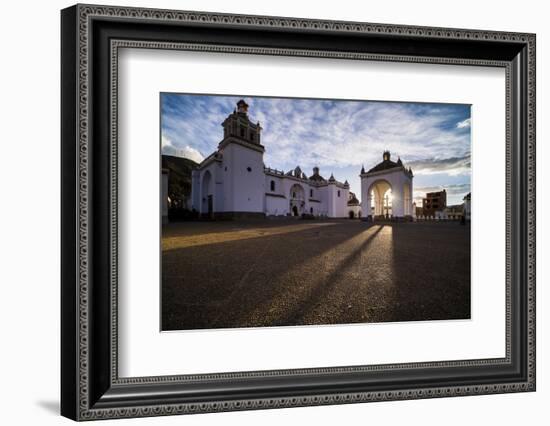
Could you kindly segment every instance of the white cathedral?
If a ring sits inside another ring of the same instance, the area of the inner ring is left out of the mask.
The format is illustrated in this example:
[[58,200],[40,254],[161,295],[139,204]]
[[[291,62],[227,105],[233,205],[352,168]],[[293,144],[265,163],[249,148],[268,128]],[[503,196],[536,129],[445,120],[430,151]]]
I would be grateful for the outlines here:
[[285,173],[265,166],[263,160],[265,149],[261,142],[261,127],[259,122],[253,124],[248,115],[248,106],[244,100],[240,100],[235,110],[222,123],[224,135],[216,151],[203,160],[192,173],[192,206],[202,217],[221,218],[280,216],[300,216],[304,214],[329,218],[389,216],[401,218],[413,215],[412,194],[412,171],[404,167],[400,159],[396,162],[391,161],[389,152],[385,152],[381,163],[368,171],[361,169],[361,204],[350,190],[349,182],[338,182],[332,174],[329,179],[322,178],[318,167],[313,168],[313,174],[308,177],[299,167]]

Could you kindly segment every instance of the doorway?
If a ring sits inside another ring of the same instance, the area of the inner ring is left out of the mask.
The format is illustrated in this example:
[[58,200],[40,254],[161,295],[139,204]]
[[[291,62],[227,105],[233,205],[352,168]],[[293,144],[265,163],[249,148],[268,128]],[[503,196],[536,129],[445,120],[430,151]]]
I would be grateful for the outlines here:
[[209,218],[212,218],[213,216],[213,195],[208,195],[207,200],[207,213]]

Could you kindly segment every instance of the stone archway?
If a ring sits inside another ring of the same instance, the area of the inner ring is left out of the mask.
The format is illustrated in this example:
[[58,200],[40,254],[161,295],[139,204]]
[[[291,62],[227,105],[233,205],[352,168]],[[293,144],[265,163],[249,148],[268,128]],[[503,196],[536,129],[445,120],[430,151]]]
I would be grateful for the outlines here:
[[301,185],[297,184],[293,184],[290,189],[289,198],[289,207],[290,211],[293,216],[299,216],[303,214],[305,210],[305,191]]
[[380,217],[389,218],[393,216],[392,205],[392,187],[390,183],[383,179],[379,179],[371,184],[368,190],[368,202],[367,206],[369,214],[374,217]]
[[413,205],[412,201],[413,193],[413,180],[414,176],[411,168],[404,166],[402,161],[398,158],[397,162],[391,161],[389,151],[383,152],[383,161],[366,171],[362,167],[360,176],[361,178],[361,192],[363,203],[363,216],[368,217],[391,217],[394,219],[399,220],[412,217],[413,211]]

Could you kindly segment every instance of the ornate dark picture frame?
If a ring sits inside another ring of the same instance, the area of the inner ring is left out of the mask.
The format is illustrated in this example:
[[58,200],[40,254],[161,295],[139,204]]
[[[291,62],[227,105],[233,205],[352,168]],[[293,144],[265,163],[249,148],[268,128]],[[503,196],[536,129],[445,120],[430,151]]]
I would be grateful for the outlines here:
[[[515,33],[252,16],[84,5],[76,5],[61,11],[62,96],[62,281],[61,414],[75,420],[85,420],[238,410],[527,391],[535,391],[535,35]],[[285,370],[182,376],[119,378],[117,362],[117,83],[117,52],[120,47],[175,49],[368,60],[503,67],[506,71],[507,148],[506,181],[506,354],[505,358],[365,366],[330,366],[318,369]]]

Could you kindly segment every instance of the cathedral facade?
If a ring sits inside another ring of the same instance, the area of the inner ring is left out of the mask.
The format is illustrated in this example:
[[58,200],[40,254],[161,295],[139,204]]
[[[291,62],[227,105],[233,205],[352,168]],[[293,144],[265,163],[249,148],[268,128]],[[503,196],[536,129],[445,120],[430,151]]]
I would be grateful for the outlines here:
[[[237,109],[222,122],[223,137],[216,151],[203,160],[192,173],[192,206],[202,217],[221,218],[260,216],[300,216],[304,214],[331,218],[350,217],[348,204],[352,199],[348,182],[339,182],[332,175],[326,180],[320,173],[319,168],[315,167],[309,177],[299,167],[287,172],[265,167],[263,159],[265,148],[261,143],[261,127],[259,122],[253,123],[248,116],[248,105],[242,100],[237,103]],[[352,208],[358,214],[356,206]]]
[[412,218],[414,211],[412,199],[413,189],[413,172],[405,167],[400,159],[396,162],[392,161],[388,150],[383,155],[383,161],[367,171],[361,169],[361,201],[351,192],[349,183],[339,181],[332,175],[327,179],[322,176],[318,167],[314,167],[309,177],[299,166],[287,172],[265,167],[263,157],[266,148],[261,144],[262,127],[259,122],[253,123],[248,116],[248,106],[244,100],[239,100],[236,109],[223,121],[223,139],[219,142],[217,150],[204,159],[192,173],[192,208],[205,218],[223,218],[312,215],[317,217],[340,218],[363,217],[369,219],[386,218]]

